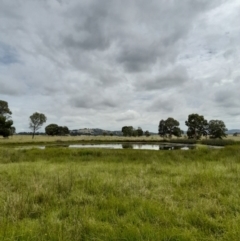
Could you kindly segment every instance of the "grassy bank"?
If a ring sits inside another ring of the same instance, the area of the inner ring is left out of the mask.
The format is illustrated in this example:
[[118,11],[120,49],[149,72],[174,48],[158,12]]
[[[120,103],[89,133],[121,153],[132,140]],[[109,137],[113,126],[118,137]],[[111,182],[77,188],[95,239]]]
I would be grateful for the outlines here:
[[158,136],[146,137],[145,136],[141,137],[132,137],[110,136],[36,136],[33,140],[31,136],[23,135],[15,135],[6,139],[0,137],[0,145],[4,146],[25,145],[37,145],[41,144],[42,145],[55,144],[86,143],[107,143],[112,142],[110,143],[117,142],[115,143],[128,142],[156,142],[163,141],[164,139]]
[[0,146],[4,146],[35,145],[61,144],[88,143],[111,143],[116,142],[114,143],[130,142],[155,143],[164,142],[179,143],[192,144],[199,143],[203,144],[212,145],[216,144],[217,145],[240,144],[240,136],[235,137],[230,135],[222,140],[215,140],[203,139],[198,141],[189,139],[183,137],[179,138],[166,139],[156,135],[148,137],[144,136],[140,137],[132,137],[110,136],[35,136],[34,140],[30,135],[15,135],[7,139],[0,137]]
[[240,240],[240,148],[236,145],[222,149],[212,150],[205,148],[188,151],[144,151],[130,150],[58,149],[52,148],[44,150],[13,150],[4,148],[0,149],[0,240],[36,241],[79,240],[137,240],[183,241],[206,240]]

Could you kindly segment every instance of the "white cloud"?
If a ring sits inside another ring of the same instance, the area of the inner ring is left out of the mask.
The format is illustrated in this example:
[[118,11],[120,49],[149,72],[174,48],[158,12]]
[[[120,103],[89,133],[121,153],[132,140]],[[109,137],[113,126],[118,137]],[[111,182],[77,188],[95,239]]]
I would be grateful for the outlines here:
[[125,112],[120,114],[116,120],[118,121],[135,120],[139,119],[140,115],[139,113],[133,110],[129,110]]

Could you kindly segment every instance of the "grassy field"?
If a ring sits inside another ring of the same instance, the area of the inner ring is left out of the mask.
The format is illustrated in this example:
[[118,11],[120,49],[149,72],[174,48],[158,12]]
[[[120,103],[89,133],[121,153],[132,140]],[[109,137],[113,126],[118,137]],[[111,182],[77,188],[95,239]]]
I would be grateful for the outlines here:
[[211,150],[205,147],[196,150],[186,151],[154,151],[120,150],[72,149],[56,148],[24,150],[16,150],[9,148],[0,148],[0,240],[11,241],[66,241],[99,240],[159,241],[240,240],[240,146],[230,146],[223,149]]
[[6,139],[0,137],[0,143],[4,144],[5,143],[31,143],[46,142],[44,143],[53,142],[67,142],[88,141],[124,141],[128,140],[135,141],[142,141],[140,140],[147,141],[153,141],[162,140],[164,139],[160,137],[156,135],[157,136],[153,136],[147,137],[146,136],[140,137],[131,137],[111,136],[84,136],[86,135],[78,136],[45,136],[41,135],[37,136],[36,135],[34,139],[29,135],[15,135]]
[[[157,135],[156,135],[148,137],[144,136],[140,137],[131,137],[109,136],[58,136],[37,136],[36,135],[34,139],[32,139],[31,135],[16,135],[12,136],[7,139],[0,137],[0,145],[3,144],[22,144],[27,143],[25,144],[43,143],[64,142],[99,142],[97,141],[104,142],[110,142],[115,141],[113,142],[129,141],[150,142],[154,142],[161,141],[165,140]],[[236,137],[232,136],[233,135],[228,135],[228,137],[223,139],[224,140],[230,140],[239,141],[240,143],[240,135]],[[178,138],[178,140],[186,140],[186,138],[182,137],[183,138]],[[177,138],[173,136],[173,140],[176,139],[177,141]]]

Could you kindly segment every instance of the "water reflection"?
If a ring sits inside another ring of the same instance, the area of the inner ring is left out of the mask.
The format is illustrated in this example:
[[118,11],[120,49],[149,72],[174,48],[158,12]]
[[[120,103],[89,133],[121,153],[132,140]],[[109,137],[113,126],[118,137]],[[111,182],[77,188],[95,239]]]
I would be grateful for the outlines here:
[[63,144],[60,144],[56,145],[49,145],[44,147],[47,148],[51,148],[62,147],[69,148],[70,146],[71,145]]
[[163,145],[159,145],[159,150],[185,150],[194,149],[197,147],[193,146],[181,146],[177,145],[179,146],[173,145],[175,146]]
[[122,144],[122,149],[133,149],[133,145],[128,143],[124,144]]
[[160,143],[162,144],[154,144],[136,143],[123,143],[119,144],[75,144],[71,145],[65,144],[52,145],[40,146],[31,146],[19,147],[16,149],[26,149],[37,148],[41,149],[50,148],[91,148],[110,149],[128,149],[147,150],[186,150],[193,149],[197,148],[193,145],[173,144],[166,143],[166,144]]
[[196,146],[182,145],[177,144],[179,145],[172,144],[174,145],[168,144],[149,144],[137,143],[139,144],[133,143],[124,143],[120,144],[93,144],[89,145],[85,144],[73,145],[69,145],[69,148],[98,148],[117,149],[126,149],[153,150],[185,150],[194,149],[195,147]]

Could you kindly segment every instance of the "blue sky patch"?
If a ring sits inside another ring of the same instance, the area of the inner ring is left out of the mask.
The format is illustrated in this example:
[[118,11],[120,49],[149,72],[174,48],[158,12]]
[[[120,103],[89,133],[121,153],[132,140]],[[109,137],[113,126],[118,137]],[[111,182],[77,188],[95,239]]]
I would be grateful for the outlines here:
[[18,54],[16,50],[12,47],[6,44],[0,42],[0,65],[8,65],[19,62],[18,59]]

